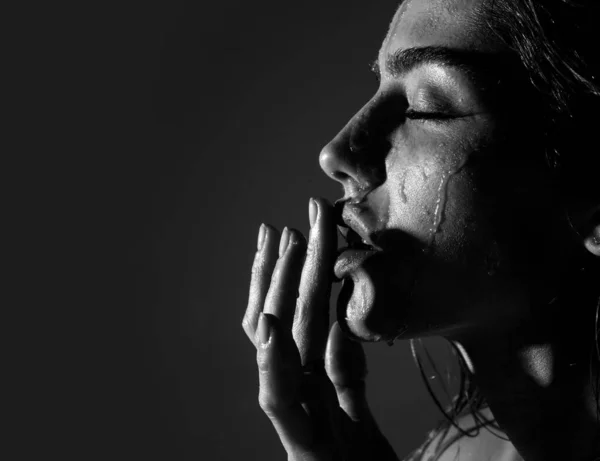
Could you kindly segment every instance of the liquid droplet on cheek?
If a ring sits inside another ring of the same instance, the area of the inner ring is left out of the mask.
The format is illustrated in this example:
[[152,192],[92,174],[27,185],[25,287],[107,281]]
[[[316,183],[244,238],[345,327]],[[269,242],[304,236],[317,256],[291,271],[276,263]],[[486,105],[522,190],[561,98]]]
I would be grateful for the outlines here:
[[408,200],[406,193],[406,185],[407,175],[407,171],[405,171],[402,177],[401,183],[400,194],[401,199],[404,204],[406,204]]
[[433,234],[437,233],[442,220],[445,207],[447,192],[447,186],[450,174],[444,171],[438,188],[437,195],[434,213],[434,219],[432,229]]
[[437,190],[436,199],[434,207],[433,220],[429,235],[429,241],[428,245],[432,246],[434,242],[435,236],[440,230],[440,226],[443,222],[446,209],[449,182],[452,177],[460,172],[466,163],[466,158],[463,158],[455,168],[449,169],[443,172],[441,176],[439,185]]
[[444,210],[446,205],[447,187],[448,181],[451,175],[447,172],[443,172],[441,177],[439,185],[437,189],[434,207],[432,224],[429,231],[428,246],[430,247],[434,244],[435,234],[439,233],[440,224],[442,223]]

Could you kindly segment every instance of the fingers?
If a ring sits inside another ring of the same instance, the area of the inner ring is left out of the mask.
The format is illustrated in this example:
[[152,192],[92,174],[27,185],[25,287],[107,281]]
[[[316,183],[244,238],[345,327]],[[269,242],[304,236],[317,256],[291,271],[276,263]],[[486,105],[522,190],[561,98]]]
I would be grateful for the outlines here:
[[263,224],[260,229],[258,247],[253,263],[248,304],[242,323],[242,327],[249,338],[254,344],[255,333],[259,316],[263,309],[264,303],[271,281],[271,276],[278,258],[279,236],[279,232],[275,229],[267,224]]
[[337,231],[333,208],[325,199],[313,199],[314,207],[311,214],[314,219],[311,226],[306,257],[300,280],[299,295],[296,304],[296,310],[293,325],[293,336],[298,346],[302,363],[305,364],[311,361],[323,358],[328,333],[329,321],[329,302],[337,244]]
[[281,326],[287,330],[291,330],[294,316],[294,311],[298,294],[298,288],[306,251],[306,240],[300,232],[294,229],[289,229],[286,227],[282,233],[279,248],[279,257],[273,272],[269,289],[265,300],[263,312],[273,315],[279,319]]
[[325,356],[325,365],[327,374],[335,389],[340,407],[353,422],[371,420],[372,416],[367,405],[365,380],[367,373],[366,358],[362,345],[347,338],[342,331],[339,325],[336,321],[330,330]]
[[260,390],[259,395],[259,403],[265,414],[269,417],[279,436],[288,454],[290,459],[296,459],[300,453],[306,455],[305,460],[317,459],[309,455],[314,449],[314,431],[310,418],[304,410],[299,399],[299,394],[302,377],[302,373],[299,354],[289,331],[284,328],[275,316],[267,314],[261,314],[256,335]]
[[[320,396],[324,401],[324,387],[317,382],[318,376],[314,376],[315,382],[311,384],[302,372],[299,353],[289,331],[285,330],[276,317],[268,314],[261,314],[256,332],[257,360],[259,371],[259,404],[274,426],[290,460],[317,461],[340,459],[370,459],[397,460],[392,448],[375,423],[366,405],[364,381],[366,366],[361,346],[346,339],[336,323],[333,328],[327,348],[326,367],[329,378],[333,383],[340,399],[340,405],[344,410],[338,412],[345,417],[331,419],[322,414],[307,412],[303,406],[307,384],[320,392],[312,397]],[[336,422],[345,424],[333,427],[328,425]],[[321,404],[329,406],[326,400]]]
[[325,363],[327,374],[335,390],[339,404],[340,421],[341,425],[340,429],[345,435],[345,439],[352,442],[341,447],[348,457],[355,459],[365,459],[398,460],[393,448],[378,426],[369,408],[366,396],[366,385],[365,381],[367,373],[366,359],[362,344],[348,339],[342,331],[336,321],[331,329],[327,345],[325,357]]

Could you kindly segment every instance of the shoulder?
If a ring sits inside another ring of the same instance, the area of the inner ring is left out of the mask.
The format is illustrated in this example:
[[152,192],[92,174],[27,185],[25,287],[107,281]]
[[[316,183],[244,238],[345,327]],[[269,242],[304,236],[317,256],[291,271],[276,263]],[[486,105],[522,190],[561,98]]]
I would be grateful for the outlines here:
[[[510,442],[498,437],[493,433],[498,433],[505,438],[503,433],[492,428],[491,431],[484,427],[480,428],[478,434],[472,437],[462,435],[456,427],[452,426],[446,431],[436,435],[424,451],[420,459],[424,461],[432,460],[441,461],[479,461],[483,459],[491,461],[522,461],[514,447]],[[460,418],[457,422],[461,429],[468,431],[476,426],[476,422],[471,414]],[[440,449],[447,444],[446,449],[437,460],[434,453]],[[493,417],[489,409],[482,410],[482,415],[489,419]]]

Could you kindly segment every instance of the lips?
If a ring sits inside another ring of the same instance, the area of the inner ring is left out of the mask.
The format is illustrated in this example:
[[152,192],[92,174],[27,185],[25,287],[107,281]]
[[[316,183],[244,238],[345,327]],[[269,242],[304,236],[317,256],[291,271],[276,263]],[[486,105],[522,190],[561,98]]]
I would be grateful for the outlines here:
[[[338,230],[341,235],[347,242],[349,247],[355,249],[371,249],[382,250],[375,239],[376,234],[374,229],[370,229],[361,215],[366,217],[370,216],[372,218],[372,212],[366,205],[364,198],[361,202],[344,200],[336,203]],[[366,221],[375,221],[372,219]]]
[[355,270],[370,256],[383,250],[373,242],[370,237],[371,233],[365,224],[359,217],[360,212],[365,210],[358,203],[346,203],[343,209],[339,207],[340,214],[338,216],[338,231],[347,243],[347,246],[338,249],[338,257],[334,266],[334,274],[340,280]]
[[375,249],[374,245],[368,239],[363,237],[350,227],[338,226],[338,231],[348,244],[348,248],[355,249],[362,249],[371,250]]

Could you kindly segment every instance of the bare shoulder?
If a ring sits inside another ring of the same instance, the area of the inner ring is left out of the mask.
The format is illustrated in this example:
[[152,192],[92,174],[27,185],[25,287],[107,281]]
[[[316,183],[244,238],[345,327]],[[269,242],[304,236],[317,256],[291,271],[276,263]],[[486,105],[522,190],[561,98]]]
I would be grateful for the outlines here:
[[[425,451],[421,459],[427,461],[434,458],[436,450],[449,443],[450,444],[437,461],[479,461],[483,460],[496,461],[522,461],[522,459],[510,442],[498,437],[484,427],[480,429],[478,435],[473,437],[463,436],[458,438],[460,434],[458,430],[453,425],[445,435],[440,434],[434,438],[432,442]],[[470,414],[459,419],[458,424],[463,430],[467,431],[475,426],[476,422]],[[492,417],[491,412],[487,409],[481,412],[488,419]],[[450,442],[457,437],[456,442]],[[496,432],[493,428],[492,431]]]

